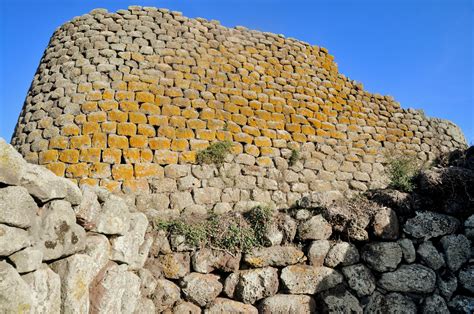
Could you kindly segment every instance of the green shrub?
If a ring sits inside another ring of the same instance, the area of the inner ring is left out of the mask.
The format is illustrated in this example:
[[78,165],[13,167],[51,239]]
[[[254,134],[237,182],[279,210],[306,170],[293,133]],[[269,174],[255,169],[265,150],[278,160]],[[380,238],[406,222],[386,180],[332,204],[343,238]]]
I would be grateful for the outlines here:
[[296,163],[299,159],[299,151],[295,149],[292,149],[291,152],[291,154],[288,160],[289,166],[292,166],[296,164]]
[[219,165],[223,163],[226,156],[231,150],[233,144],[229,141],[224,141],[218,142],[213,143],[203,150],[197,153],[196,160],[198,164],[215,164]]
[[405,192],[410,192],[414,190],[415,186],[415,179],[418,174],[420,169],[416,162],[414,158],[410,157],[402,156],[395,157],[391,157],[388,161],[388,163],[386,167],[386,171],[389,179],[390,180],[389,187]]

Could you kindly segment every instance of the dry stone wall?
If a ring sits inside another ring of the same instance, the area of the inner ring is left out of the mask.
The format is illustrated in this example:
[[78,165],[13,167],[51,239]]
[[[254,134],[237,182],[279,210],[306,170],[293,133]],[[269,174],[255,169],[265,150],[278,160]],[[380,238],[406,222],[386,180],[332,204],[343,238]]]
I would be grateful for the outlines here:
[[[384,155],[392,149],[424,160],[433,159],[437,153],[465,145],[465,140],[459,129],[449,121],[427,118],[419,111],[402,109],[391,97],[368,93],[361,85],[339,73],[335,62],[326,49],[280,35],[250,30],[243,27],[227,28],[214,21],[187,18],[176,12],[153,8],[132,7],[111,14],[100,8],[64,24],[54,33],[42,59],[29,91],[11,143],[30,162],[43,165],[58,175],[67,177],[81,184],[100,185],[110,190],[127,192],[146,191],[161,193],[175,209],[199,204],[209,208],[224,203],[239,207],[239,202],[262,201],[286,206],[306,192],[332,190],[361,190],[382,185]],[[196,153],[215,141],[233,141],[232,154],[221,168],[195,166]],[[300,152],[300,160],[290,168],[287,161],[292,149]],[[187,193],[173,201],[169,192],[192,193],[192,203]]]

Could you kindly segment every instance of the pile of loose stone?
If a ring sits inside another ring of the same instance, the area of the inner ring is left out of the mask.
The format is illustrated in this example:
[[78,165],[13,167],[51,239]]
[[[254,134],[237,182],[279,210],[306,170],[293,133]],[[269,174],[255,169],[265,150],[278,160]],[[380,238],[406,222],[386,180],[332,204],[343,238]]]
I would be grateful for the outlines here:
[[181,235],[154,229],[145,214],[138,210],[131,198],[114,195],[104,190],[85,187],[81,189],[66,179],[57,177],[42,167],[26,163],[13,148],[0,140],[0,312],[49,313],[69,312],[92,313],[306,313],[314,312],[397,313],[471,313],[474,308],[474,265],[471,242],[474,238],[474,217],[471,206],[460,214],[437,212],[404,204],[410,210],[400,210],[408,196],[392,191],[383,191],[386,204],[395,204],[390,208],[370,200],[359,200],[356,204],[338,200],[342,195],[338,192],[313,193],[301,198],[296,207],[275,213],[264,234],[269,246],[256,248],[246,253],[234,253],[221,249],[190,246]]

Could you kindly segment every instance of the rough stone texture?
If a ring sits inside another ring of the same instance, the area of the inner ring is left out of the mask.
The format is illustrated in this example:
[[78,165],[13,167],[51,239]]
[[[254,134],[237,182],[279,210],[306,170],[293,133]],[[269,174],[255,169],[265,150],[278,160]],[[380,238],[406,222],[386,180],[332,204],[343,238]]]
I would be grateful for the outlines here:
[[29,312],[34,309],[34,301],[31,287],[23,280],[13,267],[4,261],[0,261],[0,312],[5,313],[16,313]]
[[377,212],[378,213],[374,216],[373,227],[374,235],[381,239],[388,240],[394,240],[398,239],[399,233],[399,221],[395,211],[389,208],[385,208]]
[[7,256],[22,249],[26,247],[30,244],[30,239],[27,231],[22,229],[0,224],[0,256]]
[[278,273],[277,269],[270,267],[266,267],[264,268],[252,269],[240,271],[236,274],[238,275],[233,293],[233,297],[238,300],[248,304],[252,304],[259,300],[276,294],[279,286]]
[[362,264],[357,264],[342,268],[342,271],[347,281],[349,287],[356,292],[356,294],[360,297],[371,295],[375,291],[376,285],[375,278],[369,268]]
[[362,254],[362,259],[367,263],[369,267],[379,272],[384,272],[394,270],[396,269],[402,258],[402,251],[399,245],[395,242],[376,242],[365,245],[363,249]]
[[458,286],[458,282],[457,277],[453,274],[449,272],[447,272],[442,275],[438,275],[437,282],[436,284],[438,288],[440,293],[445,299],[449,301],[456,290]]
[[292,265],[283,269],[280,276],[284,290],[292,294],[313,294],[332,288],[343,281],[343,276],[335,270],[327,267],[315,267],[307,265]]
[[47,267],[43,266],[42,268],[22,276],[23,280],[28,283],[31,288],[33,295],[33,307],[36,313],[60,313],[61,305],[61,283],[59,275],[57,274]]
[[328,239],[332,233],[332,229],[330,224],[324,219],[322,215],[316,215],[311,218],[307,221],[301,224],[298,229],[298,237],[302,240],[319,240]]
[[22,177],[23,177],[26,170],[26,162],[19,153],[2,138],[0,138],[0,182],[9,185],[19,185]]
[[95,232],[102,233],[108,235],[123,235],[129,231],[129,223],[130,219],[129,210],[126,204],[120,197],[116,196],[109,196],[104,203],[96,219],[95,219],[93,228],[90,229]]
[[452,312],[457,313],[472,313],[472,312],[474,308],[474,297],[459,295],[455,297],[447,304],[449,308]]
[[314,266],[323,266],[325,259],[330,248],[330,242],[327,240],[315,240],[317,241],[312,241],[308,249],[307,255],[308,257],[309,263]]
[[391,314],[402,313],[417,314],[417,309],[416,304],[410,299],[398,293],[390,293],[385,296],[376,291],[370,298],[368,303],[364,309],[364,313],[389,313]]
[[226,252],[219,251],[206,248],[204,248],[195,252],[192,256],[192,265],[194,270],[201,273],[209,273],[217,269],[218,270],[226,272],[233,272],[238,270],[240,265],[241,254],[233,255]]
[[17,186],[9,186],[4,188],[0,189],[0,223],[19,228],[26,228],[31,226],[33,217],[37,214],[38,206],[25,188]]
[[152,296],[152,299],[155,305],[156,311],[163,311],[167,309],[172,307],[180,298],[180,290],[178,286],[172,282],[168,280],[162,279],[157,279],[157,285],[155,291]]
[[449,269],[453,271],[457,271],[464,263],[468,261],[471,252],[470,241],[463,235],[449,235],[443,237],[440,242],[441,242],[446,260],[446,263]]
[[441,313],[449,313],[449,310],[447,305],[445,301],[440,295],[436,294],[434,294],[434,295],[426,297],[423,304],[422,309],[422,314]]
[[420,244],[418,248],[417,253],[420,257],[424,264],[433,269],[436,270],[440,269],[440,268],[445,266],[445,262],[443,257],[429,240]]
[[218,314],[225,313],[236,314],[241,313],[258,314],[258,309],[251,305],[223,298],[217,298],[212,305],[205,309],[204,314]]
[[258,306],[259,313],[271,314],[276,313],[295,313],[293,314],[302,313],[314,313],[317,309],[315,300],[311,296],[303,295],[294,295],[279,294],[266,298],[261,301]]
[[359,253],[356,246],[354,244],[346,242],[338,242],[332,246],[327,255],[324,264],[329,267],[333,268],[339,265],[345,266],[357,263],[359,260]]
[[34,271],[40,267],[43,259],[43,252],[39,250],[35,249],[31,247],[28,247],[23,250],[15,253],[9,256],[9,258],[15,266],[16,270],[20,273],[24,273]]
[[184,277],[181,281],[181,285],[183,294],[186,299],[195,303],[203,307],[210,303],[219,295],[223,288],[222,284],[219,281],[219,276],[209,274],[191,273]]
[[158,259],[158,261],[165,277],[173,279],[178,279],[183,277],[190,272],[190,257],[188,253],[171,253],[169,254],[161,255]]
[[474,293],[474,266],[469,266],[460,270],[459,275],[459,282],[462,287],[472,293]]
[[244,255],[244,262],[251,266],[255,268],[259,267],[274,266],[285,266],[299,263],[305,261],[306,259],[303,252],[295,247],[291,246],[272,246],[274,247],[262,248],[258,248],[253,250],[249,253]]
[[396,270],[392,272],[383,273],[378,282],[379,286],[390,291],[420,293],[429,293],[434,290],[436,282],[436,275],[433,270],[418,264],[412,264],[410,265],[402,265]]
[[321,305],[325,313],[358,313],[362,314],[363,312],[362,308],[357,298],[352,295],[351,293],[346,290],[342,289],[336,289],[325,292],[323,292],[321,298]]
[[402,250],[403,257],[406,263],[413,263],[416,259],[416,251],[412,241],[410,239],[404,238],[405,239],[401,239],[397,242]]
[[427,240],[431,238],[453,233],[458,229],[460,225],[459,220],[451,216],[446,215],[432,212],[417,212],[415,217],[408,219],[404,227],[404,231],[410,235],[416,238],[421,238]]

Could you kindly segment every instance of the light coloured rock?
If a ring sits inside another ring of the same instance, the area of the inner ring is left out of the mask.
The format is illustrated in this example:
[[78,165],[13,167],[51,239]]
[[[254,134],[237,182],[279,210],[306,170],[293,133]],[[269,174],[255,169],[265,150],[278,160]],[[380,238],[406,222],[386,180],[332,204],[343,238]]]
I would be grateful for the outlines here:
[[7,186],[7,187],[0,189],[0,223],[6,224],[13,227],[23,228],[27,228],[31,226],[33,217],[35,216],[38,210],[38,206],[25,188],[17,186]]
[[271,266],[285,266],[299,263],[304,262],[306,258],[303,252],[297,248],[293,246],[273,246],[271,247],[257,248],[252,250],[251,252],[244,255],[244,261],[253,268]]
[[157,281],[153,274],[149,269],[142,268],[138,270],[138,275],[140,279],[141,283],[140,291],[142,296],[148,297],[154,292],[157,285]]
[[10,145],[2,138],[0,138],[0,182],[9,185],[20,185],[21,178],[23,177],[26,171],[27,163],[19,153]]
[[243,313],[248,314],[258,314],[258,310],[254,306],[247,304],[228,299],[222,298],[217,298],[213,303],[213,304],[203,311],[206,314],[220,314],[224,313],[235,314],[239,314]]
[[365,306],[364,311],[366,313],[383,313],[396,314],[400,313],[415,314],[417,313],[417,308],[415,303],[410,299],[398,293],[390,293],[385,296],[376,291],[372,296],[370,296],[368,304]]
[[22,229],[0,224],[0,256],[7,256],[20,250],[30,245],[30,240],[28,232]]
[[100,205],[96,191],[93,187],[86,185],[85,184],[82,188],[83,197],[81,202],[78,206],[74,208],[77,218],[79,222],[87,231],[92,229],[101,210],[101,205]]
[[359,261],[359,253],[356,246],[354,244],[347,242],[338,242],[332,246],[326,256],[324,264],[329,267],[333,268],[339,265],[346,266],[354,264]]
[[80,226],[76,224],[76,219],[75,214],[69,202],[62,200],[55,200],[48,203],[43,209],[41,217],[41,224],[39,230],[39,240],[34,246],[43,252],[43,260],[47,261],[57,259],[61,257],[70,255],[85,249],[85,230]]
[[357,296],[361,297],[371,295],[374,291],[376,287],[375,279],[370,269],[363,264],[357,264],[342,268],[342,271],[345,277],[350,288],[356,292]]
[[191,314],[201,314],[201,308],[198,306],[190,302],[182,302],[173,307],[173,313],[178,314],[182,313]]
[[12,266],[4,261],[0,261],[0,313],[28,313],[34,309],[34,305],[33,292],[29,285],[24,281]]
[[459,270],[463,264],[469,260],[471,247],[470,246],[470,242],[464,235],[460,234],[461,235],[448,235],[441,238],[441,243],[443,248],[447,266],[450,270],[455,271]]
[[35,249],[31,247],[28,247],[23,250],[17,252],[9,256],[9,258],[15,266],[16,270],[20,273],[24,273],[34,271],[40,267],[43,259],[43,255],[42,251]]
[[57,261],[50,264],[51,269],[61,277],[61,312],[70,313],[88,313],[89,309],[89,286],[96,274],[94,272],[94,262],[91,257],[83,254],[76,254],[69,257]]
[[451,234],[453,233],[459,228],[460,224],[459,220],[451,216],[446,215],[427,211],[422,212],[417,212],[415,217],[407,220],[404,226],[404,232],[414,237],[427,240],[431,238]]
[[191,273],[184,277],[181,281],[181,286],[182,292],[185,298],[189,301],[196,303],[200,306],[203,307],[209,304],[219,295],[223,288],[222,284],[218,281],[220,277],[212,274]]
[[238,277],[233,294],[233,298],[248,304],[252,304],[259,300],[276,294],[279,285],[278,274],[278,270],[271,267],[264,267],[266,268],[261,268],[238,271]]
[[156,313],[155,305],[154,304],[152,300],[147,298],[142,297],[138,302],[138,303],[135,308],[134,314],[151,313]]
[[180,289],[177,285],[172,282],[168,280],[162,279],[157,279],[157,285],[153,294],[152,299],[155,305],[155,309],[160,312],[173,307],[176,302],[180,299]]
[[283,289],[291,294],[314,294],[334,287],[343,281],[343,276],[335,270],[327,267],[317,267],[306,265],[294,265],[286,267],[282,270],[280,278],[283,286]]
[[424,266],[417,264],[412,264],[410,265],[402,265],[396,270],[392,272],[383,273],[378,282],[379,286],[389,291],[399,292],[420,293],[430,293],[434,290],[436,282],[436,275],[433,270]]
[[458,276],[460,285],[465,289],[470,292],[474,294],[474,266],[472,265],[460,270]]
[[332,233],[332,229],[330,224],[320,215],[317,215],[301,224],[298,229],[298,235],[301,240],[321,240],[328,239]]
[[362,308],[357,298],[345,289],[334,289],[322,293],[321,297],[321,301],[320,305],[325,313],[358,313],[362,314],[363,312]]
[[34,313],[60,313],[61,307],[61,283],[60,276],[45,265],[43,265],[40,269],[22,276],[23,280],[30,286],[32,292]]
[[130,215],[129,230],[125,235],[112,238],[110,241],[112,249],[111,259],[118,262],[125,263],[138,268],[142,266],[141,259],[139,255],[140,246],[143,244],[145,235],[148,225],[148,218],[142,213],[131,213]]
[[83,253],[91,257],[94,262],[93,269],[93,273],[97,273],[106,265],[110,258],[111,254],[111,247],[109,241],[105,235],[100,234],[88,233],[85,240],[86,244],[85,249]]
[[91,230],[96,232],[101,233],[108,235],[124,235],[129,229],[129,225],[130,217],[129,210],[127,205],[121,198],[117,196],[111,195],[105,201],[99,214],[96,218],[94,225]]
[[379,272],[383,272],[395,270],[401,261],[402,257],[402,251],[399,245],[395,242],[374,242],[366,245],[362,250],[362,259],[367,263],[369,267]]
[[432,294],[434,295],[427,296],[423,302],[422,311],[423,314],[437,314],[450,313],[450,312],[447,305],[445,301],[441,296],[437,294]]
[[402,250],[403,257],[405,262],[408,263],[413,263],[416,259],[416,251],[412,241],[410,239],[404,238],[405,239],[401,239],[397,242]]
[[258,304],[259,313],[267,314],[280,313],[290,313],[297,314],[312,313],[316,312],[317,307],[315,300],[311,296],[303,295],[294,295],[278,294],[264,299]]
[[190,258],[189,253],[169,253],[171,254],[166,254],[158,256],[158,262],[161,267],[163,274],[166,278],[174,279],[178,279],[183,277],[190,272]]
[[445,262],[443,257],[434,246],[431,242],[432,241],[427,241],[420,244],[417,250],[417,252],[424,264],[433,269],[436,270],[440,269],[440,268],[445,266]]
[[193,190],[194,202],[197,204],[214,204],[220,202],[221,191],[219,188],[211,187],[208,187],[204,188],[194,188]]
[[175,192],[170,195],[170,200],[171,208],[181,210],[194,204],[194,201],[192,196],[190,192]]
[[241,254],[232,255],[226,252],[217,250],[213,250],[208,248],[202,248],[194,253],[192,256],[192,265],[194,270],[201,273],[209,273],[215,270],[226,272],[234,272],[238,270],[240,264]]
[[330,242],[327,240],[315,240],[317,241],[312,241],[308,249],[307,255],[308,257],[309,263],[314,266],[323,266],[324,262],[325,259],[330,249]]
[[110,266],[103,270],[90,289],[91,302],[90,303],[90,311],[93,313],[134,313],[141,299],[140,292],[140,278],[135,274],[127,270],[127,264],[117,265],[110,262]]
[[67,179],[58,177],[49,170],[38,165],[27,164],[25,168],[25,172],[21,179],[21,186],[25,187],[32,196],[44,203],[56,199],[62,199],[66,198],[68,192],[67,185],[68,187]]
[[216,203],[213,208],[213,212],[218,215],[224,214],[228,212],[232,211],[232,205],[226,202],[218,202],[220,203]]
[[374,217],[374,220],[372,224],[373,227],[374,235],[379,238],[385,240],[397,240],[399,236],[399,223],[398,218],[395,211],[389,208],[383,208],[378,210]]

